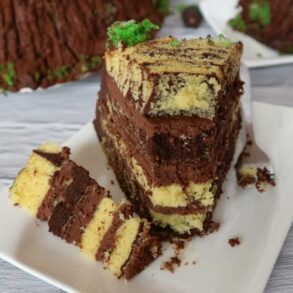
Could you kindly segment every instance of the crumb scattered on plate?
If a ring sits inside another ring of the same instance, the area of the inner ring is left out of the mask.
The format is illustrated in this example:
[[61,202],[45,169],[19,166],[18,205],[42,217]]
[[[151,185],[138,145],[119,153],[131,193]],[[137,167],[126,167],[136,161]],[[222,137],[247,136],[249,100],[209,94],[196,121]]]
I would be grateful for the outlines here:
[[237,246],[241,244],[240,241],[239,237],[234,237],[236,238],[230,238],[228,241],[229,245],[232,247]]

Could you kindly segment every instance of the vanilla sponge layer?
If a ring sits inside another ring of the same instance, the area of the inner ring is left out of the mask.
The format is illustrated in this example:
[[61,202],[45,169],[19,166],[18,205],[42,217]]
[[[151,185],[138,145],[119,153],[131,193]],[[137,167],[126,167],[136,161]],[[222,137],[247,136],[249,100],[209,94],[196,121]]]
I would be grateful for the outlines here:
[[81,249],[83,253],[93,260],[95,260],[95,257],[98,250],[103,237],[112,224],[114,212],[117,211],[117,206],[114,201],[110,198],[104,198],[100,203],[97,208],[92,219],[88,225],[85,229],[84,233],[82,234]]
[[112,252],[107,262],[107,266],[112,273],[118,277],[122,274],[121,269],[128,259],[132,251],[133,245],[138,233],[141,220],[135,217],[125,221],[123,225],[116,231],[115,238],[115,247]]
[[180,234],[184,234],[189,233],[193,230],[195,229],[199,231],[203,231],[204,225],[204,223],[206,219],[207,213],[206,211],[194,213],[192,214],[183,215],[177,214],[171,214],[169,215],[156,212],[151,209],[150,208],[150,213],[154,222],[158,225],[162,227],[166,227],[169,226],[175,231]]
[[[51,179],[54,175],[60,168],[51,163],[51,162],[35,153],[33,153],[29,158],[28,162],[24,169],[20,171],[13,183],[10,190],[10,197],[12,201],[16,204],[29,211],[31,215],[36,216],[38,210],[46,196],[50,188]],[[57,153],[61,151],[61,148],[55,145],[51,144],[47,144],[39,148],[39,150],[52,153]]]

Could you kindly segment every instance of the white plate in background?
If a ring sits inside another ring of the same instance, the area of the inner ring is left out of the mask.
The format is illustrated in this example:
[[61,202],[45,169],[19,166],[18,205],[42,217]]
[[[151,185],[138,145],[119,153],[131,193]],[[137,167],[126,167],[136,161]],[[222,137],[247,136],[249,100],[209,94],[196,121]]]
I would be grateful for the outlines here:
[[199,3],[200,8],[203,15],[205,19],[212,28],[217,34],[223,34],[230,39],[234,41],[241,41],[244,45],[244,52],[242,62],[247,66],[251,68],[285,64],[293,63],[293,54],[282,55],[277,51],[268,47],[249,36],[243,33],[234,30],[227,24],[228,20],[234,17],[238,12],[237,4],[240,0],[204,0]]

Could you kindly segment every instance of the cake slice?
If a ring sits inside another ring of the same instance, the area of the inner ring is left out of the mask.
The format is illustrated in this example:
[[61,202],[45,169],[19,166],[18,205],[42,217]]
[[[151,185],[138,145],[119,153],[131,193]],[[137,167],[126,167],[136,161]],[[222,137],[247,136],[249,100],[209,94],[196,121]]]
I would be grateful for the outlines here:
[[149,218],[160,227],[169,228],[176,234],[184,235],[198,232],[202,233],[209,224],[214,207],[222,189],[222,184],[229,169],[241,123],[239,99],[242,93],[242,82],[239,77],[240,60],[242,51],[242,44],[232,42],[222,36],[215,38],[180,40],[173,38],[164,38],[143,42],[129,48],[122,44],[116,49],[108,49],[105,55],[105,67],[102,73],[102,80],[94,124],[110,163],[122,188],[139,214]]
[[10,197],[13,203],[27,210],[34,216],[42,220],[48,220],[49,231],[68,242],[79,246],[82,252],[94,260],[100,261],[118,278],[125,276],[126,279],[131,279],[160,255],[160,244],[157,238],[151,235],[151,227],[150,223],[134,214],[132,205],[128,202],[122,201],[117,204],[111,198],[110,194],[93,179],[89,176],[89,172],[69,159],[70,150],[66,147],[62,148],[54,144],[46,144],[33,151],[26,166],[17,176],[10,189]]

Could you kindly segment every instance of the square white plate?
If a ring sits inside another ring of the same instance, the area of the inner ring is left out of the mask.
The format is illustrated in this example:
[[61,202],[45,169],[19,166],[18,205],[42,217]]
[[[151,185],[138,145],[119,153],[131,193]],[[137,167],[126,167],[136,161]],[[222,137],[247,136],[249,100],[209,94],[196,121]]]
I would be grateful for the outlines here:
[[280,55],[280,53],[262,44],[256,40],[249,36],[243,33],[235,31],[227,24],[228,20],[234,17],[239,11],[237,7],[238,0],[205,0],[200,2],[200,8],[203,15],[205,19],[217,34],[223,34],[230,39],[234,41],[241,41],[244,45],[244,52],[242,61],[243,61],[245,65],[251,68],[255,67],[259,67],[284,64],[293,63],[293,54],[289,55]]
[[[165,244],[164,255],[131,281],[126,283],[122,280],[116,280],[110,272],[103,270],[101,263],[91,262],[79,253],[79,249],[48,233],[46,224],[35,221],[23,210],[13,206],[9,200],[7,190],[0,193],[0,257],[30,273],[69,292],[126,292],[130,293],[145,292],[206,292],[211,293],[262,292],[290,227],[292,220],[293,199],[291,195],[293,188],[292,176],[293,172],[293,109],[254,102],[254,123],[258,141],[273,161],[277,177],[277,186],[262,194],[258,193],[255,189],[243,190],[237,187],[234,169],[231,169],[224,187],[224,192],[216,208],[214,219],[222,224],[219,231],[203,238],[195,237],[187,246],[181,256],[182,264],[174,274],[160,270],[161,263],[172,255],[173,251],[169,244]],[[115,199],[123,198],[123,194],[118,186],[113,173],[107,166],[106,159],[91,123],[89,123],[65,143],[72,149],[72,158],[90,171],[92,177],[98,180],[100,184],[110,190]],[[239,236],[242,244],[232,249],[228,243],[229,238]],[[248,76],[241,76],[248,84]],[[116,181],[114,185],[110,184],[112,180]],[[187,260],[189,265],[183,265]],[[238,143],[238,150],[242,147]],[[191,264],[196,260],[196,265]]]

